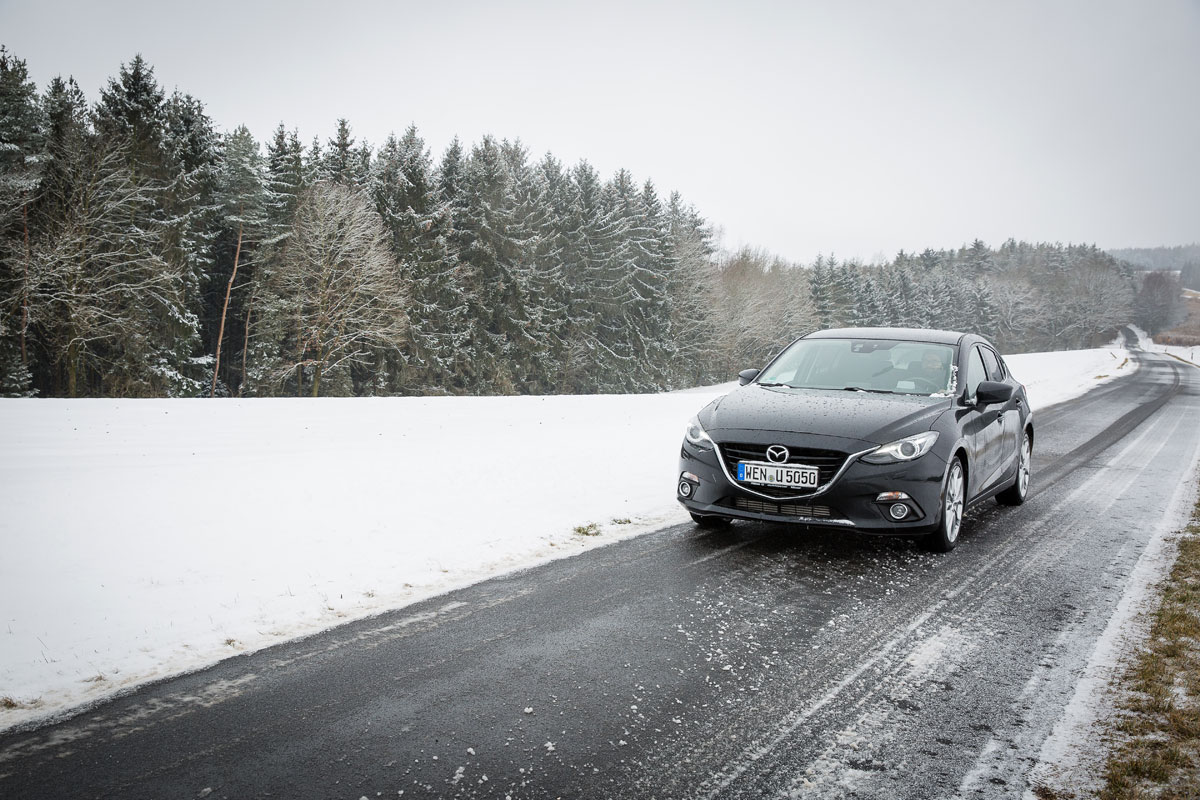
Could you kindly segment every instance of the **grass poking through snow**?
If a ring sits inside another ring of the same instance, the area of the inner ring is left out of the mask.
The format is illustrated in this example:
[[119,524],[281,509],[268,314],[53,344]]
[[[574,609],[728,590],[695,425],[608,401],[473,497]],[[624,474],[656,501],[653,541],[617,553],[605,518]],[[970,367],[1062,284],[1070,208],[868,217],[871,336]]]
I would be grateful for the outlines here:
[[1200,796],[1200,503],[1196,506],[1192,522],[1179,544],[1179,556],[1164,586],[1161,606],[1152,617],[1149,639],[1125,677],[1123,688],[1130,693],[1117,726],[1117,743],[1106,767],[1105,785],[1100,794],[1101,800],[1194,800]]

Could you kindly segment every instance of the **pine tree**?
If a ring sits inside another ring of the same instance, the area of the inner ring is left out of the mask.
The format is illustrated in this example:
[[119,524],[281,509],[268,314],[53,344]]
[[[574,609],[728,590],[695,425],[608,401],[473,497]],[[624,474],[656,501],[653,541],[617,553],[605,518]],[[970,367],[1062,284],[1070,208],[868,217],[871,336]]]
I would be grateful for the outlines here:
[[809,284],[810,298],[820,329],[827,329],[833,326],[834,322],[833,293],[833,275],[823,255],[819,254],[811,267]]
[[978,275],[991,272],[993,268],[993,256],[991,251],[983,241],[976,238],[965,253],[965,265],[973,275]]
[[513,214],[513,185],[499,146],[492,137],[486,137],[473,149],[464,175],[465,205],[461,214],[455,218],[455,228],[465,234],[465,247],[459,251],[459,259],[468,265],[474,282],[469,297],[472,304],[472,317],[479,321],[476,352],[478,375],[484,389],[506,394],[519,390],[525,383],[523,373],[529,353],[535,345],[531,330],[527,290],[521,268],[526,243],[515,237]]
[[[669,320],[666,290],[668,267],[659,219],[651,222],[643,194],[627,171],[622,168],[606,186],[607,213],[615,228],[616,244],[610,264],[614,314],[619,314],[620,329],[612,348],[626,364],[619,375],[623,378],[622,391],[643,391],[661,389],[666,381],[664,372],[669,346]],[[657,198],[652,196],[651,203],[657,205]],[[654,211],[661,216],[661,208]]]
[[705,222],[693,208],[684,204],[678,192],[672,192],[666,210],[668,252],[673,265],[668,277],[667,294],[669,298],[671,347],[675,357],[671,377],[672,385],[682,387],[702,385],[719,379],[715,358],[720,338],[715,322],[716,298],[716,269],[711,234]]
[[937,268],[931,273],[927,274],[922,280],[921,294],[925,301],[920,305],[921,311],[920,327],[949,330],[956,329],[956,313],[953,292],[954,280],[947,268]]
[[575,188],[560,162],[548,153],[536,166],[532,183],[536,195],[531,201],[534,208],[526,213],[526,225],[535,230],[531,250],[532,263],[531,290],[535,294],[540,336],[543,344],[542,383],[544,392],[565,392],[564,369],[569,359],[571,291],[567,284],[568,260],[573,257],[573,231],[569,229],[574,202]]
[[463,329],[456,338],[447,356],[455,390],[460,393],[480,393],[483,373],[482,366],[485,355],[481,320],[476,315],[476,303],[478,283],[472,264],[462,256],[472,245],[475,234],[465,222],[467,215],[466,160],[461,142],[455,137],[445,151],[436,171],[436,200],[440,213],[444,216],[446,228],[444,243],[447,253],[447,264],[452,266],[451,280],[441,282],[443,286],[454,286],[453,299],[462,302]]
[[232,263],[225,289],[215,344],[214,363],[209,396],[215,396],[221,372],[221,357],[225,336],[226,320],[239,270],[243,261],[250,262],[254,248],[269,230],[268,217],[269,199],[259,145],[245,126],[240,126],[225,140],[223,157],[218,178],[217,201],[222,225],[234,237],[234,249]]
[[891,326],[914,327],[918,324],[916,320],[916,310],[920,303],[917,287],[908,260],[898,257],[897,262],[886,273],[887,293],[886,308],[886,323]]
[[858,274],[855,303],[851,311],[851,325],[868,327],[886,324],[886,308],[887,302],[882,288],[874,276],[869,272],[861,267],[857,267],[854,271]]
[[184,305],[199,315],[202,332],[210,333],[206,340],[210,342],[219,309],[219,292],[212,290],[212,272],[217,266],[214,256],[220,225],[216,198],[221,141],[202,104],[193,97],[175,92],[167,102],[163,146],[165,176],[163,189],[158,198],[158,218],[171,261],[180,265],[184,278]]
[[86,99],[75,80],[56,77],[50,81],[42,99],[42,104],[45,114],[45,178],[37,206],[38,215],[45,218],[60,218],[65,212],[69,183],[64,165],[70,161],[68,155],[86,146],[92,135],[89,125]]
[[566,223],[565,276],[569,294],[567,335],[568,351],[563,375],[569,392],[589,393],[620,390],[621,370],[629,366],[623,354],[612,349],[620,336],[620,314],[612,265],[618,248],[620,231],[609,216],[605,205],[603,187],[593,167],[584,160],[571,170],[574,189]]
[[[130,178],[147,202],[127,204],[131,214],[127,223],[139,233],[157,238],[154,253],[164,261],[168,280],[181,282],[181,291],[162,307],[164,314],[152,331],[147,331],[146,352],[150,352],[175,392],[186,386],[200,386],[209,361],[201,354],[198,287],[200,256],[189,233],[204,229],[204,223],[190,218],[196,200],[187,196],[187,175],[202,166],[171,158],[196,149],[188,144],[193,132],[201,139],[212,135],[200,104],[184,97],[177,104],[180,137],[173,143],[170,133],[170,110],[165,94],[155,78],[153,68],[138,54],[129,65],[122,64],[117,78],[111,79],[102,92],[93,114],[98,135],[126,158]],[[130,373],[137,373],[136,367],[128,366]]]
[[917,264],[923,273],[927,273],[931,272],[943,264],[944,260],[944,254],[927,248],[917,257]]
[[34,83],[29,80],[26,63],[12,56],[4,47],[0,45],[0,395],[17,396],[31,394],[30,358],[28,345],[30,292],[30,270],[32,258],[30,210],[41,190],[45,163],[44,118]]
[[652,371],[653,382],[649,384],[650,388],[660,389],[669,387],[671,366],[676,357],[671,324],[673,313],[671,294],[669,290],[679,259],[671,246],[669,221],[652,182],[648,179],[642,186],[638,204],[645,233],[640,245],[645,268],[653,276],[642,310],[652,315],[646,325],[647,337],[647,361]]
[[361,148],[355,148],[355,139],[351,134],[351,129],[347,119],[339,118],[336,135],[328,140],[326,149],[320,161],[319,174],[321,179],[353,187],[365,185],[370,165],[370,148],[364,143]]
[[269,281],[282,259],[286,257],[296,213],[302,194],[308,186],[309,171],[306,166],[305,152],[296,129],[289,132],[281,122],[266,147],[263,223],[256,251],[257,267],[250,278],[244,311],[237,314],[241,331],[241,381],[237,392],[269,392],[274,385],[272,376],[278,374],[281,357],[277,344],[283,337],[279,319],[268,315],[261,319],[265,298],[270,297]]
[[999,316],[996,307],[990,282],[985,279],[980,279],[971,282],[967,288],[968,306],[970,310],[971,323],[969,329],[973,332],[984,336],[995,343],[999,333]]
[[265,165],[266,172],[267,220],[267,229],[264,233],[264,244],[275,245],[286,239],[302,192],[307,187],[303,150],[297,131],[288,132],[280,122],[267,146]]
[[167,114],[165,93],[155,78],[153,68],[138,54],[128,65],[122,64],[117,78],[110,79],[95,108],[95,123],[99,135],[119,142],[129,161],[134,178],[166,179],[166,169],[163,141],[167,123]]
[[409,294],[409,333],[403,353],[383,357],[389,373],[382,387],[390,392],[444,393],[456,387],[454,357],[470,335],[467,298],[458,280],[457,257],[448,250],[447,238],[451,232],[449,210],[438,201],[431,157],[415,126],[410,125],[402,137],[389,136],[374,158],[369,183],[371,196],[390,236],[391,247]]
[[303,182],[305,186],[311,186],[318,182],[326,179],[324,172],[324,163],[325,157],[318,137],[314,136],[308,149],[305,153],[303,161]]
[[519,244],[514,268],[516,277],[523,289],[526,324],[520,341],[516,376],[522,392],[547,393],[553,391],[558,377],[562,354],[559,334],[564,317],[565,306],[562,301],[561,266],[548,257],[552,249],[553,232],[547,221],[553,212],[547,177],[541,165],[529,165],[527,151],[520,141],[502,140],[500,150],[510,182],[511,216],[509,234]]

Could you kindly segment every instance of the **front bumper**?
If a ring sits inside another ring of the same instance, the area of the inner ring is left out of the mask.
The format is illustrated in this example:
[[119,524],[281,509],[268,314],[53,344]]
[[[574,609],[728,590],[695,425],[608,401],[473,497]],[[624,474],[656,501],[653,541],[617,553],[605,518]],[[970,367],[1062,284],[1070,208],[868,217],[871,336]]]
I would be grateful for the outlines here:
[[[938,520],[946,462],[935,450],[912,461],[886,465],[868,464],[853,456],[836,478],[819,490],[783,498],[765,497],[753,487],[741,484],[723,469],[716,450],[696,447],[685,440],[682,446],[677,477],[677,499],[690,512],[700,515],[848,529],[871,533],[898,534],[920,534],[932,529]],[[899,502],[909,507],[908,516],[899,522],[890,515],[890,508]],[[886,493],[904,493],[905,499],[880,501],[879,496]],[[690,493],[685,497],[678,487],[683,481],[689,484]],[[800,448],[805,442],[794,442]]]

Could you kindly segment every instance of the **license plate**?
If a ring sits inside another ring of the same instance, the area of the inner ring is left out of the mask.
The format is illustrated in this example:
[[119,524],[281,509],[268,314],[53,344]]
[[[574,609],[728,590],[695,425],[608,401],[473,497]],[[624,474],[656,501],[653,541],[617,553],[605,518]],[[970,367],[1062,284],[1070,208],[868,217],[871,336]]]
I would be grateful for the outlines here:
[[794,488],[817,488],[819,484],[819,470],[811,466],[757,462],[738,462],[737,479],[741,482],[759,485],[779,486]]

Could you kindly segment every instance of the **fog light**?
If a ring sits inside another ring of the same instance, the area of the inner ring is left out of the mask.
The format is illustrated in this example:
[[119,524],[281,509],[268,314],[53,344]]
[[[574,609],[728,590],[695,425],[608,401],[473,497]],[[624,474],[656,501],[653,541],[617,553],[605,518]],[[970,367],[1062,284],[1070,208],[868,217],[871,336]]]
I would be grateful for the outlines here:
[[889,510],[889,513],[892,518],[897,521],[905,519],[909,515],[910,511],[908,506],[901,503],[898,503],[891,506]]
[[692,484],[686,481],[681,481],[678,487],[678,492],[682,497],[687,498],[691,496],[693,489]]

